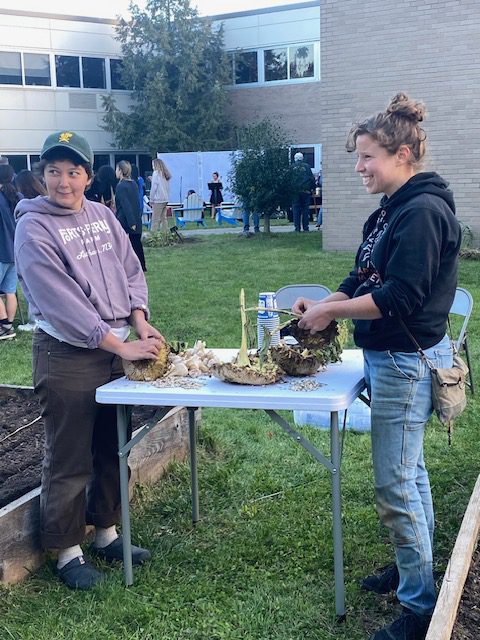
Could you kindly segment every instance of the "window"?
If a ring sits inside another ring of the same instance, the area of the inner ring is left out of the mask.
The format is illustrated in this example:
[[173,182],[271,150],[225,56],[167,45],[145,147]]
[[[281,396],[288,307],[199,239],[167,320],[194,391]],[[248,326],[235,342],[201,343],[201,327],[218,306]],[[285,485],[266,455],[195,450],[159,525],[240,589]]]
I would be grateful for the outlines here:
[[8,158],[10,164],[16,173],[17,173],[23,169],[27,169],[27,155],[8,155],[7,153],[6,157]]
[[123,61],[120,59],[111,59],[110,62],[111,88],[115,90],[125,90],[128,88],[122,78],[123,68]]
[[260,49],[253,51],[228,51],[231,73],[231,84],[236,85],[247,85],[257,83],[262,84],[272,82],[283,82],[313,80],[319,80],[319,48],[318,43],[308,43],[304,44],[287,45],[266,49]]
[[235,70],[234,83],[239,84],[254,83],[258,82],[258,74],[257,51],[250,51],[248,52],[239,52],[234,54],[233,58],[234,70]]
[[136,164],[136,154],[122,153],[124,154],[116,154],[114,157],[115,167],[119,161],[124,160],[128,161],[131,164]]
[[38,54],[24,53],[24,63],[25,85],[51,86],[50,69],[49,54]]
[[139,169],[139,172],[142,177],[146,176],[147,172],[152,172],[152,156],[145,154],[138,154],[139,161],[138,165]]
[[30,169],[35,172],[36,166],[40,161],[40,155],[34,154],[30,154],[29,158],[30,164]]
[[80,79],[79,58],[75,56],[71,56],[55,55],[55,61],[57,84],[58,87],[80,87]]
[[271,81],[297,79],[302,78],[314,78],[314,48],[313,44],[307,44],[305,45],[297,45],[286,48],[277,48],[264,51],[265,82]]
[[265,80],[266,82],[278,80],[287,80],[287,49],[285,48],[268,49],[264,51],[264,62]]
[[301,152],[304,156],[303,160],[313,169],[315,166],[315,147],[292,147],[290,151],[291,158],[291,162],[295,161],[294,160],[294,156],[297,152]]
[[94,154],[94,161],[93,168],[95,172],[102,166],[105,165],[110,165],[110,155],[108,154]]
[[105,60],[102,58],[82,57],[82,63],[83,85],[84,88],[93,88],[106,89]]
[[21,57],[20,53],[12,52],[0,52],[0,84],[22,85],[22,78]]
[[289,62],[290,78],[299,78],[314,77],[314,58],[313,45],[309,45],[300,45],[302,46],[289,47]]

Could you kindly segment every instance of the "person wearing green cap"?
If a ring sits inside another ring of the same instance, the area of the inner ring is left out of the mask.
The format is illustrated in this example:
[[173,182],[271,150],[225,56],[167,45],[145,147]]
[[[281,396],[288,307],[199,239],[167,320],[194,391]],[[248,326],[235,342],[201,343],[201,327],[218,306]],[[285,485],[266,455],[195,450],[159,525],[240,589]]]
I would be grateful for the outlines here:
[[[155,359],[165,339],[149,322],[147,287],[141,265],[126,234],[112,211],[101,203],[86,200],[84,193],[92,178],[93,151],[86,139],[75,132],[63,131],[49,135],[42,148],[40,165],[48,195],[20,201],[15,210],[18,222],[15,238],[15,257],[19,280],[36,323],[33,341],[33,369],[34,387],[40,402],[45,428],[45,448],[40,505],[40,538],[44,549],[58,549],[57,575],[66,585],[74,589],[90,589],[104,576],[84,558],[82,548],[87,523],[94,525],[96,532],[91,554],[109,561],[123,560],[122,541],[115,528],[121,517],[115,407],[100,406],[94,401],[97,386],[124,375],[121,360]],[[151,556],[149,550],[133,547],[132,562],[139,565]],[[127,341],[131,329],[137,334],[138,340]]]

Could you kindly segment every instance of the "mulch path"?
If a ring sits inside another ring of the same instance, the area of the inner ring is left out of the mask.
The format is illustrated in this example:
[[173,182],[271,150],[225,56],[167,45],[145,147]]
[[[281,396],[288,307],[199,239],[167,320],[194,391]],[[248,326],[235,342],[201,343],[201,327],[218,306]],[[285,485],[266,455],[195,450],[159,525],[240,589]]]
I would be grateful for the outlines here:
[[[0,394],[0,509],[40,485],[44,441],[43,426],[43,421],[40,415],[40,407],[31,389],[7,389],[1,388]],[[134,408],[132,415],[132,422],[134,429],[139,427],[155,415],[156,407],[139,406]]]

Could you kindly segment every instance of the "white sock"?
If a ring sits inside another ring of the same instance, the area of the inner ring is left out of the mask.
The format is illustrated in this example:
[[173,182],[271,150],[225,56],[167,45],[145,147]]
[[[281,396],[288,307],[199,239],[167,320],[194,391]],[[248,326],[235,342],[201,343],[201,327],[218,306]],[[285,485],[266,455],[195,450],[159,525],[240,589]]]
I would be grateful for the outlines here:
[[98,548],[103,548],[107,546],[111,543],[118,538],[118,534],[116,530],[116,526],[112,525],[111,527],[107,528],[101,528],[97,527],[95,537],[94,546]]
[[78,557],[82,557],[83,553],[80,545],[76,545],[64,549],[60,549],[58,555],[57,566],[58,570],[62,568],[72,560]]

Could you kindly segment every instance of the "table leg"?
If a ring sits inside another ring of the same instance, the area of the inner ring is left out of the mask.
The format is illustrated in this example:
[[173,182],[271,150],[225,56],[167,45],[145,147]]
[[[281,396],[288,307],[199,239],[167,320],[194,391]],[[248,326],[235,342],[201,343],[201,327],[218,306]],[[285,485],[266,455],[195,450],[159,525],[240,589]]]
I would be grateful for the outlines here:
[[331,460],[333,467],[331,475],[332,481],[333,533],[334,555],[335,595],[336,612],[338,621],[343,621],[345,618],[345,598],[344,575],[343,546],[341,502],[341,479],[340,472],[341,456],[339,442],[338,412],[331,412],[330,436],[331,446]]
[[133,579],[130,520],[129,505],[129,493],[128,486],[129,482],[128,473],[128,452],[124,450],[127,440],[128,408],[124,405],[117,405],[117,423],[119,466],[120,481],[121,501],[122,527],[124,576],[126,586],[133,585]]
[[189,435],[190,463],[192,502],[192,520],[194,524],[199,521],[199,504],[198,483],[197,460],[196,435],[196,425],[195,416],[196,408],[189,408],[188,409]]

